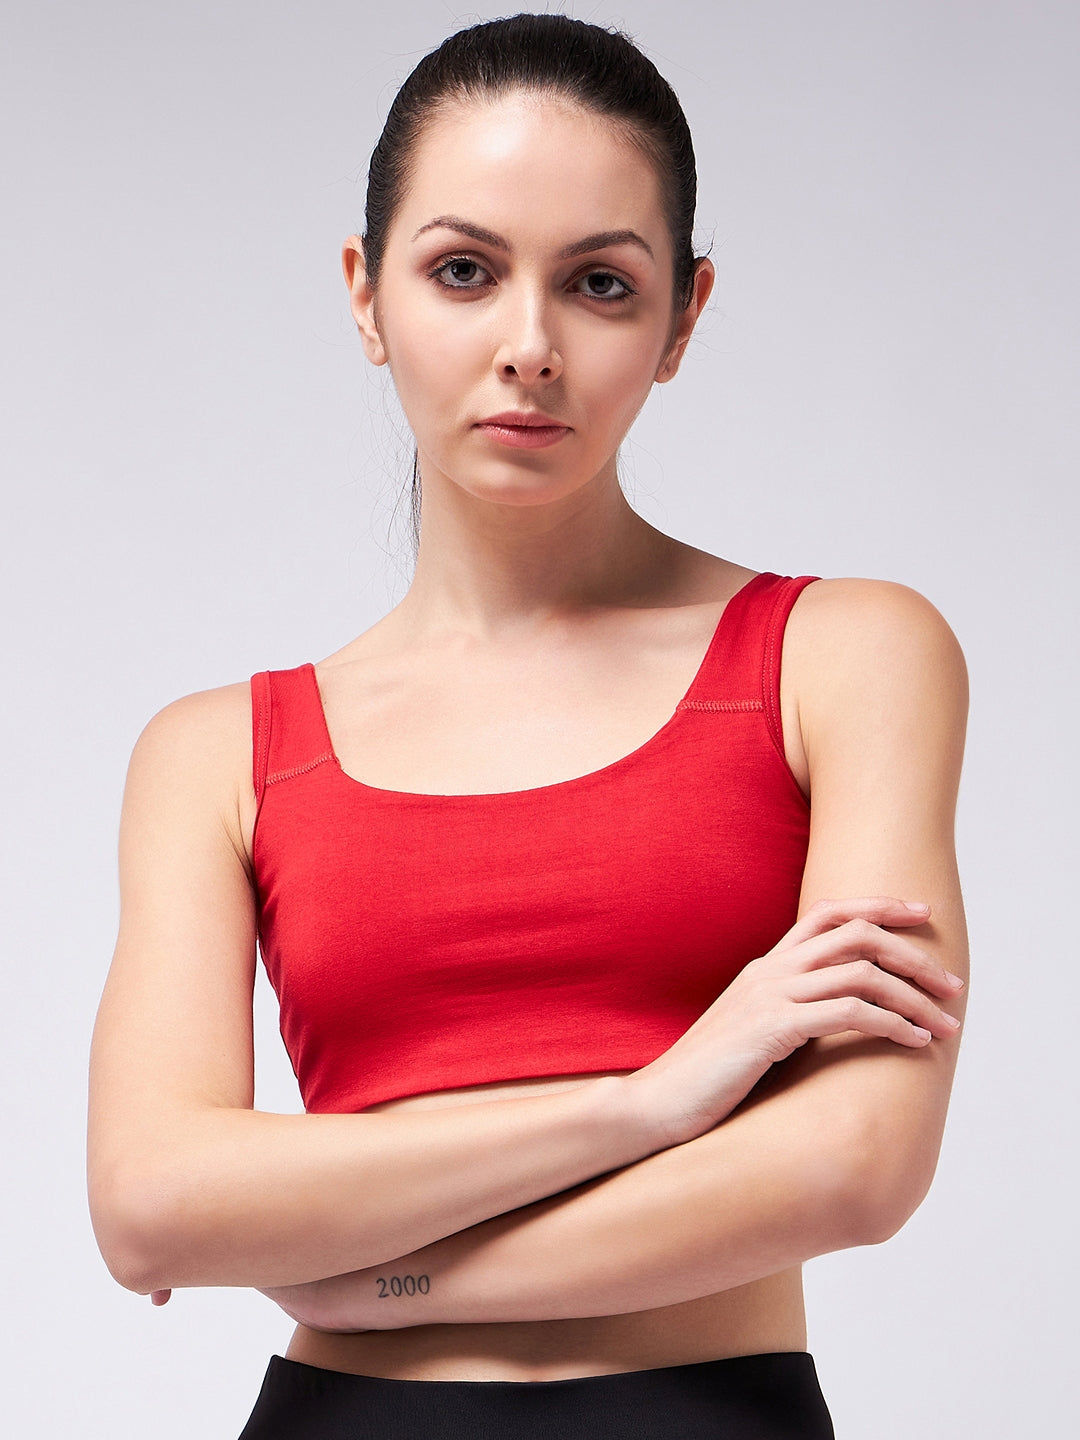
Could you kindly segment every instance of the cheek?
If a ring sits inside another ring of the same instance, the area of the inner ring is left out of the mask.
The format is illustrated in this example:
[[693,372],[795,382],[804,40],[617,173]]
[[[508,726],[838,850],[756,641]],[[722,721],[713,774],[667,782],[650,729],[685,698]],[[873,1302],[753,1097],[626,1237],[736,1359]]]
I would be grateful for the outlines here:
[[627,430],[651,391],[659,361],[655,339],[613,327],[599,343],[594,333],[591,345],[581,347],[573,365],[573,373],[578,387],[589,396],[594,405],[606,411],[612,430]]
[[464,316],[453,325],[435,323],[421,310],[410,318],[396,313],[394,323],[383,332],[395,387],[406,410],[417,405],[426,413],[445,408],[474,382],[478,370],[486,370],[491,364],[490,344],[478,321]]

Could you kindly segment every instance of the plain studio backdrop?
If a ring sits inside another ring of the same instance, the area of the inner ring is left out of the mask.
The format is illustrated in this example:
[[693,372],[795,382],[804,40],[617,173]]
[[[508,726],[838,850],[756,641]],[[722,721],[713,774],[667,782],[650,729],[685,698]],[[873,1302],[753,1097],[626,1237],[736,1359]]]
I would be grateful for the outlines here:
[[[719,269],[715,298],[675,383],[654,393],[623,452],[624,484],[645,517],[677,536],[759,570],[897,579],[927,594],[957,631],[972,670],[972,722],[958,826],[975,973],[953,1106],[934,1190],[898,1238],[807,1265],[810,1341],[842,1440],[1065,1434],[1073,1384],[1076,1022],[1075,873],[1078,202],[1076,188],[1078,9],[1070,0],[841,0],[710,3],[596,0],[572,13],[631,31],[681,94],[700,162],[699,240]],[[5,1425],[12,1436],[231,1438],[250,1412],[270,1352],[284,1350],[292,1322],[253,1290],[178,1291],[163,1310],[115,1285],[98,1256],[87,1215],[83,1155],[88,1044],[117,922],[115,836],[127,757],[146,719],[176,696],[323,657],[369,625],[403,593],[410,559],[400,508],[412,452],[384,374],[368,368],[349,316],[337,258],[342,238],[362,224],[365,164],[395,89],[419,57],[455,28],[502,12],[438,2],[26,0],[6,6],[1,71],[4,224],[2,228],[5,763],[3,958],[6,1020]],[[258,1106],[302,1109],[262,972],[257,989]]]

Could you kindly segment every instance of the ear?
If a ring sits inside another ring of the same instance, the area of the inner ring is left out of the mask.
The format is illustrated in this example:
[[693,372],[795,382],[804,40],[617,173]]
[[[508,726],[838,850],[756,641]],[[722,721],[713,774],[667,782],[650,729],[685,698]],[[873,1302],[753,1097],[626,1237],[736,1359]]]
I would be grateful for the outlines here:
[[358,327],[367,358],[375,365],[387,364],[388,356],[377,326],[374,311],[374,291],[368,282],[362,238],[354,234],[347,239],[343,248],[342,259],[344,275],[351,299],[351,311]]
[[665,383],[676,374],[692,333],[712,290],[715,279],[715,270],[709,258],[701,257],[695,263],[693,287],[690,301],[686,307],[677,317],[671,344],[658,370],[655,378],[657,383]]

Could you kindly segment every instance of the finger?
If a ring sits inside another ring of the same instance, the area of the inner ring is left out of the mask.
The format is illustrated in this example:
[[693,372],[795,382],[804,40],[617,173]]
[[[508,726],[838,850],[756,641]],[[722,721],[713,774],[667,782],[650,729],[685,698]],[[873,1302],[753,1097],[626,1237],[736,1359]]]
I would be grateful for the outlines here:
[[853,920],[863,920],[879,926],[901,927],[924,924],[930,915],[930,907],[917,901],[907,901],[891,897],[878,896],[848,899],[824,899],[816,901],[773,948],[775,953],[834,929]]
[[164,1305],[170,1298],[172,1293],[172,1289],[161,1289],[152,1291],[150,1297],[153,1305],[158,1306]]
[[787,955],[787,962],[803,972],[823,966],[842,964],[859,959],[866,959],[917,984],[943,998],[954,998],[962,987],[930,952],[907,937],[890,933],[867,921],[857,919],[802,943],[797,952]]
[[903,1016],[858,998],[849,996],[843,998],[813,1002],[799,1006],[798,1030],[807,1039],[853,1031],[870,1036],[892,1040],[909,1048],[925,1048],[933,1039],[931,1030],[916,1025]]
[[810,972],[797,978],[791,996],[801,1004],[852,996],[902,1016],[913,1024],[927,1029],[940,1038],[947,1038],[956,1034],[961,1023],[938,1006],[921,989],[863,959]]

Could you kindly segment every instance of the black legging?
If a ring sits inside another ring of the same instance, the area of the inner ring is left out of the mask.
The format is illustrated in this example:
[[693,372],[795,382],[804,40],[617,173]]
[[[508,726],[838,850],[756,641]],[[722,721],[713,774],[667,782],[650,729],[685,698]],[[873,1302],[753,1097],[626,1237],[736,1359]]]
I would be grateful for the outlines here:
[[833,1440],[834,1433],[810,1353],[795,1351],[743,1356],[687,1365],[573,1379],[534,1382],[398,1380],[348,1374],[271,1356],[258,1400],[239,1440]]

